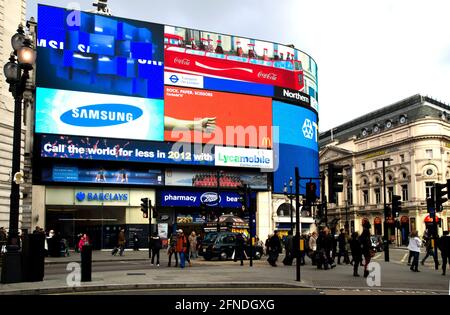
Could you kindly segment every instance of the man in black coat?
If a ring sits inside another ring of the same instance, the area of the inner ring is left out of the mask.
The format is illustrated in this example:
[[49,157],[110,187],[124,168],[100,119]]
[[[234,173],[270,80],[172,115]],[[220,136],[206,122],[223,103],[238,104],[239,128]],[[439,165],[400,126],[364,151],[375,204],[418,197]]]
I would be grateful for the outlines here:
[[449,231],[444,231],[439,243],[441,252],[442,260],[442,271],[443,269],[442,275],[446,276],[446,269],[447,263],[450,263],[449,255],[450,253],[450,240]]
[[285,259],[283,260],[283,264],[286,265],[292,265],[293,259],[293,236],[291,230],[290,232],[289,230],[288,235],[285,240]]
[[246,242],[242,234],[238,233],[236,237],[236,247],[234,255],[234,262],[237,262],[238,256],[241,262],[240,266],[241,265],[242,266],[245,264],[243,263],[245,252],[244,254],[245,246]]
[[270,238],[269,243],[269,256],[268,260],[269,264],[274,267],[278,266],[276,264],[279,254],[282,252],[282,248],[280,240],[278,235],[278,231],[274,231],[274,235]]

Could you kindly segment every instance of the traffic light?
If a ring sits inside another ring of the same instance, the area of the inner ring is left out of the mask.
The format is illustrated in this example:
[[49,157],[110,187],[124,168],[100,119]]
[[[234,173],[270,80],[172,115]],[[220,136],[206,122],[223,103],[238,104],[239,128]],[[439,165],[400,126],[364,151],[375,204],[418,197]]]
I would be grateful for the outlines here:
[[448,199],[443,197],[448,194],[448,191],[443,190],[447,188],[447,184],[445,184],[435,183],[435,194],[436,194],[435,198],[436,212],[441,212],[443,209],[443,203],[445,203]]
[[238,187],[239,201],[241,203],[243,212],[248,210],[247,207],[248,207],[247,202],[247,195],[248,187],[245,183],[243,186],[240,186]]
[[147,198],[141,198],[141,210],[143,213],[143,218],[148,218],[149,204],[149,199]]
[[399,214],[401,210],[401,196],[397,195],[393,195],[392,198],[392,206],[393,216],[395,217],[399,217]]
[[332,164],[328,164],[328,191],[329,201],[330,203],[334,203],[336,202],[335,195],[336,193],[344,191],[343,190],[343,167],[341,166],[336,165]]
[[306,203],[309,205],[314,204],[317,198],[316,193],[316,188],[317,188],[316,184],[312,182],[308,182],[306,185]]
[[155,206],[152,206],[152,202],[153,201],[149,200],[149,208],[152,214],[152,218],[156,219],[160,216],[159,215],[158,211],[157,211]]

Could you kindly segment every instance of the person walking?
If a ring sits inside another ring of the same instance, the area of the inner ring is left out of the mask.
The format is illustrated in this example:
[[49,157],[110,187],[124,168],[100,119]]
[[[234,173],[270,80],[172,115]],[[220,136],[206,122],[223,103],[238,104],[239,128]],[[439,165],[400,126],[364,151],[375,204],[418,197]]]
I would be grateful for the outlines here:
[[448,231],[444,231],[439,243],[439,247],[441,252],[442,260],[442,275],[446,276],[446,269],[448,262],[450,265],[449,253],[450,255],[450,240],[449,231],[447,230]]
[[353,276],[358,277],[359,277],[358,270],[359,266],[362,261],[363,252],[362,251],[362,245],[359,239],[359,234],[358,232],[354,232],[350,241],[350,247],[352,256],[353,266]]
[[265,242],[265,253],[268,257],[269,255],[269,243],[272,236],[272,234],[269,234],[268,237]]
[[278,259],[279,254],[282,252],[282,248],[279,236],[278,235],[278,231],[274,231],[273,235],[270,239],[268,244],[269,246],[269,256],[268,261],[271,266],[276,267],[277,265],[276,263]]
[[187,246],[187,240],[184,234],[183,230],[179,229],[178,231],[177,229],[178,236],[177,234],[176,251],[179,256],[179,259],[180,267],[183,268],[185,267],[185,258]]
[[167,253],[169,257],[168,258],[168,267],[171,267],[171,263],[172,257],[173,255],[175,259],[175,267],[178,267],[178,255],[176,251],[177,237],[177,235],[178,231],[175,233],[173,233],[169,240],[169,244]]
[[[408,261],[407,265],[409,266],[411,265],[411,261],[413,257],[413,252],[410,250],[409,250]],[[409,233],[408,240],[408,245],[411,241],[411,233]],[[407,247],[409,248],[409,246]]]
[[150,241],[151,255],[151,263],[152,267],[154,265],[155,255],[157,259],[156,263],[159,268],[160,264],[160,251],[162,247],[162,243],[161,239],[157,233],[155,231],[152,236]]
[[134,232],[133,236],[132,241],[133,239],[133,250],[135,251],[139,251],[139,239],[136,232],[135,234]]
[[344,262],[345,264],[349,264],[349,259],[347,249],[347,235],[344,229],[340,229],[340,233],[338,237],[338,244],[339,248],[338,257],[338,263],[340,266],[341,262],[341,257],[344,256]]
[[89,239],[87,235],[88,234],[83,234],[81,237],[79,242],[78,243],[78,249],[81,254],[84,245],[89,245],[90,243]]
[[421,261],[422,267],[425,263],[425,262],[429,256],[432,256],[433,257],[436,269],[437,271],[439,265],[438,258],[435,254],[432,237],[429,232],[428,229],[424,234],[424,240],[423,240],[425,244],[426,254],[424,258]]
[[418,268],[420,251],[420,247],[422,246],[422,242],[418,236],[418,232],[414,230],[411,234],[410,243],[409,241],[408,249],[413,252],[413,262],[410,268],[410,270],[415,272],[419,272]]
[[[364,229],[359,239],[360,242],[362,247],[362,253],[364,257],[365,262],[364,263],[364,277],[367,278],[369,274],[368,267],[369,264],[371,260],[372,254],[372,246],[370,236],[370,231],[368,228],[364,228]],[[356,264],[356,262],[353,263]]]
[[293,261],[293,238],[292,231],[290,231],[289,230],[288,235],[285,239],[284,243],[285,251],[285,257],[283,261],[283,264],[286,265],[292,265]]
[[189,256],[190,258],[194,259],[198,258],[197,249],[197,237],[195,231],[192,231],[192,232],[189,237],[189,245],[190,243]]
[[243,259],[244,261],[245,252],[244,254],[245,248],[245,246],[246,242],[243,235],[240,233],[239,232],[236,236],[236,247],[233,260],[235,262],[237,262],[239,256],[240,261],[240,265],[243,266],[244,264]]
[[309,243],[309,248],[310,258],[312,262],[312,264],[314,267],[317,263],[316,259],[317,251],[317,232],[314,231],[311,236],[308,243]]
[[118,241],[119,255],[122,256],[123,256],[124,251],[126,242],[125,231],[124,229],[121,229],[118,236]]

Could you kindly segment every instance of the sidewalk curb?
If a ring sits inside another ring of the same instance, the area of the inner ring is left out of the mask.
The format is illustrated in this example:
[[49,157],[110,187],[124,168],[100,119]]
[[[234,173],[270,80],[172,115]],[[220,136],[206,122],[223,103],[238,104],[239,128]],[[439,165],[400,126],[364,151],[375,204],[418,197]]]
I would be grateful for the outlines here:
[[197,288],[201,289],[210,288],[296,288],[301,289],[303,288],[314,289],[313,287],[304,283],[297,284],[275,283],[270,283],[232,282],[227,283],[201,283],[197,284],[183,283],[164,283],[142,284],[119,284],[91,285],[87,284],[76,287],[63,287],[47,288],[25,289],[12,289],[8,291],[0,291],[0,295],[36,295],[59,294],[82,293],[101,291],[139,290],[154,289],[188,289]]
[[[124,259],[119,258],[115,259],[96,260],[92,260],[92,263],[111,262],[119,262],[126,261],[124,262],[131,261],[148,261],[151,259],[147,258],[138,258]],[[46,266],[51,265],[57,265],[68,264],[74,262],[82,263],[81,262],[81,257],[79,260],[61,261],[45,261],[44,263]]]

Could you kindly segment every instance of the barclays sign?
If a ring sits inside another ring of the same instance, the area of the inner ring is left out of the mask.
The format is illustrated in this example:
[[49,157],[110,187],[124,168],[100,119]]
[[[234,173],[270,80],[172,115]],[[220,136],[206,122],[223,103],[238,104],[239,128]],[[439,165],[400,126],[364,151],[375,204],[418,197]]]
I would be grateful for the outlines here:
[[127,193],[105,192],[88,192],[86,193],[82,191],[78,191],[75,195],[77,201],[81,203],[82,202],[86,201],[87,202],[127,202],[129,199],[129,194]]

